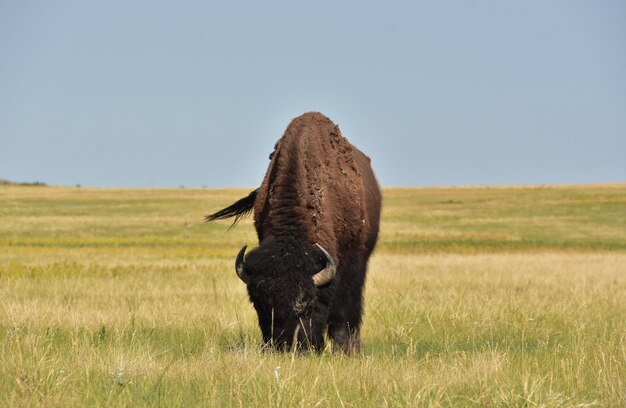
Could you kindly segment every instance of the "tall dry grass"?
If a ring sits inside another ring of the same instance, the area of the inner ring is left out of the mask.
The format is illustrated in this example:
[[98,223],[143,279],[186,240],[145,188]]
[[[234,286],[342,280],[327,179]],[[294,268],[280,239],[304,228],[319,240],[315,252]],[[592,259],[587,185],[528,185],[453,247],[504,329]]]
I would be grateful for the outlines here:
[[241,245],[256,242],[249,220],[227,234],[228,223],[201,224],[202,215],[240,197],[245,191],[217,190],[103,190],[58,188],[0,187],[0,400],[3,406],[355,406],[626,406],[626,185],[525,188],[406,189],[386,190],[380,246],[372,260],[366,291],[366,312],[363,330],[364,353],[356,357],[327,353],[316,355],[261,353],[255,315],[232,268],[233,256]]

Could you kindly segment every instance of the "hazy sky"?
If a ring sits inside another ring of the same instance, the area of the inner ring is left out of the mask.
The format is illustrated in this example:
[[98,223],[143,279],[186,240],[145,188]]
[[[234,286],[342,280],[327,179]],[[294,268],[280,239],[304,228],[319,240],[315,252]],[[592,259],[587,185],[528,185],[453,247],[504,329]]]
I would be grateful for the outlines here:
[[197,1],[5,1],[0,1],[0,178],[16,181],[39,181],[59,185],[110,186],[256,186],[261,182],[274,144],[293,117],[314,109],[334,119],[351,142],[370,156],[380,182],[385,186],[558,183],[626,181],[626,1],[613,1],[325,1]]

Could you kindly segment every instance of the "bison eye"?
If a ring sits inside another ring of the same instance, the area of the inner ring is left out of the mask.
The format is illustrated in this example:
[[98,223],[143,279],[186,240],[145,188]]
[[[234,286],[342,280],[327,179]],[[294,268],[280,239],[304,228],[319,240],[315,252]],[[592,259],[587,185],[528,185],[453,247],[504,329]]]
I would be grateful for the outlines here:
[[293,310],[296,315],[300,315],[304,313],[306,310],[309,304],[304,298],[304,293],[300,292],[294,304],[293,305]]
[[305,311],[307,304],[306,302],[296,302],[293,306],[293,311],[294,311],[296,315],[300,315]]

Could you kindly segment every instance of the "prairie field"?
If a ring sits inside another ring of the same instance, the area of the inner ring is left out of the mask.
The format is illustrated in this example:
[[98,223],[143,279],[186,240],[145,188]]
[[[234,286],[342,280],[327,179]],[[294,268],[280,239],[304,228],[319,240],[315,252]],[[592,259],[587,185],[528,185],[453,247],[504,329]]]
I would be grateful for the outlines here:
[[371,259],[366,287],[362,353],[354,357],[328,351],[318,354],[261,352],[256,315],[234,270],[234,257],[241,246],[257,244],[250,217],[229,231],[230,222],[203,223],[201,218],[247,194],[249,190],[182,189],[99,189],[58,187],[0,186],[0,407],[56,406],[349,407],[493,406],[516,407],[626,407],[626,184],[600,185],[384,189],[383,217],[378,247]]

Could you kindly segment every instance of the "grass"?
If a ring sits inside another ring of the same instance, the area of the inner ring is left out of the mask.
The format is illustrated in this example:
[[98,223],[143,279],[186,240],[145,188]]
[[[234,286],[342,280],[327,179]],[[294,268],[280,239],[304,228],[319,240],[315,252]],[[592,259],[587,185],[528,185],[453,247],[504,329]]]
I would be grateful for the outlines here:
[[124,190],[18,186],[0,186],[0,406],[266,406],[279,407],[446,406],[611,407],[626,406],[626,184],[609,185],[476,188],[386,189],[380,244],[370,264],[363,332],[364,353],[352,358],[340,354],[298,355],[260,352],[256,316],[233,269],[233,257],[242,245],[257,242],[249,219],[228,233],[229,222],[202,224],[202,216],[248,193],[243,190]]

